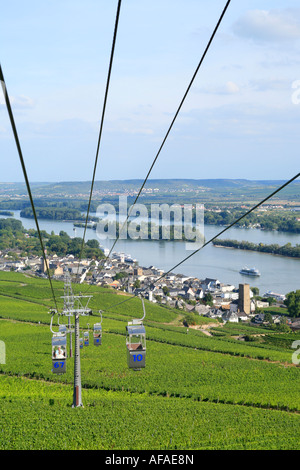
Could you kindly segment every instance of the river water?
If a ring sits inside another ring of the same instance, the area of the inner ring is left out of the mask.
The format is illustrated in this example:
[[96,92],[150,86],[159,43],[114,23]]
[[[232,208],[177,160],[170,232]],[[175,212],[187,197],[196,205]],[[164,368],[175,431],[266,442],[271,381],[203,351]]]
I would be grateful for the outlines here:
[[[217,279],[221,282],[238,286],[239,283],[248,283],[252,286],[258,287],[261,295],[268,291],[284,294],[300,288],[300,259],[294,259],[263,253],[246,251],[237,249],[219,248],[209,244],[177,268],[174,272],[203,279],[207,277]],[[192,250],[187,250],[185,242],[181,241],[135,240],[118,240],[113,251],[126,253],[138,260],[140,265],[147,267],[152,265],[167,271],[193,252]],[[246,229],[233,227],[223,234],[222,238],[250,241],[254,243],[264,243],[268,244],[275,243],[282,245],[289,242],[293,245],[300,244],[300,235],[296,234],[272,231],[264,231],[257,229]],[[64,221],[39,220],[40,229],[57,234],[62,230],[70,236],[83,237],[83,228],[74,228],[73,223]],[[209,240],[220,232],[224,227],[212,225],[205,225],[204,230],[205,239]],[[250,267],[256,267],[262,275],[256,278],[241,275],[238,271],[245,266]],[[24,228],[36,228],[34,220],[20,217],[20,211],[14,211],[14,218],[21,220]],[[85,240],[98,239],[96,230],[87,229]],[[111,248],[113,240],[99,240],[101,245],[106,248]]]

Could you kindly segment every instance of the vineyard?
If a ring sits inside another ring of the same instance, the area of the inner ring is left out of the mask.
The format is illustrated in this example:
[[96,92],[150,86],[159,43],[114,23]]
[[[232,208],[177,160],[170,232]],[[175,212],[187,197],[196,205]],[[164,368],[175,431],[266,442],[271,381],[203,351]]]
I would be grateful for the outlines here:
[[[90,287],[88,293],[92,295],[91,307],[96,310],[103,309],[103,341],[101,347],[88,346],[81,349],[82,397],[84,408],[72,408],[74,358],[68,358],[66,375],[52,374],[50,321],[51,293],[47,281],[15,273],[0,272],[0,340],[5,343],[6,357],[5,364],[0,364],[0,449],[205,449],[299,449],[299,434],[300,428],[299,367],[292,362],[292,342],[300,338],[299,333],[275,333],[271,330],[236,324],[210,328],[212,336],[207,336],[201,330],[185,329],[177,319],[180,312],[147,302],[145,323],[147,338],[147,356],[145,369],[135,371],[127,367],[125,339],[127,321],[141,317],[141,302],[137,298],[109,310],[107,309],[125,298],[106,288]],[[98,321],[98,317],[89,316],[79,319],[82,332]],[[63,294],[63,282],[53,281],[58,300]],[[238,341],[237,336],[245,334],[257,335],[252,342]]]

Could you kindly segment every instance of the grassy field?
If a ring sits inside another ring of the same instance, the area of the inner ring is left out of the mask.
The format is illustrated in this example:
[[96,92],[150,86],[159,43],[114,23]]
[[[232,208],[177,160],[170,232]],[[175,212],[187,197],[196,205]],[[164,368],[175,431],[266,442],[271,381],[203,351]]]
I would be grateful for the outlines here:
[[[299,449],[300,420],[299,367],[292,363],[292,342],[300,336],[294,333],[277,334],[270,330],[241,325],[215,326],[210,337],[200,331],[190,329],[188,334],[177,320],[180,312],[146,302],[147,357],[145,370],[135,371],[127,368],[125,337],[127,321],[141,316],[141,303],[138,298],[107,310],[125,298],[114,291],[92,287],[87,292],[93,296],[90,304],[94,311],[103,310],[103,345],[94,348],[90,331],[90,346],[81,349],[82,396],[84,408],[72,408],[74,359],[68,357],[66,374],[60,376],[52,373],[50,318],[49,309],[53,304],[47,280],[26,277],[21,274],[0,272],[0,340],[5,343],[6,363],[0,365],[0,450],[35,449],[163,450],[190,449],[236,450]],[[98,316],[81,317],[80,323],[82,332],[99,320]],[[238,334],[259,334],[255,341],[245,342],[236,339]],[[57,299],[63,294],[63,283],[53,282]]]

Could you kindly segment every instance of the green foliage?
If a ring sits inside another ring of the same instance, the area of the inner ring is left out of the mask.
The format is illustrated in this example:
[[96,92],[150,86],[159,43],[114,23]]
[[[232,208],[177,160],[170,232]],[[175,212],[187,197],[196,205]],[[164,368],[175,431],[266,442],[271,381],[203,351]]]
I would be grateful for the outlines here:
[[[35,210],[38,219],[62,220],[79,220],[85,221],[87,216],[82,215],[80,210],[76,209],[69,208],[55,207],[36,207]],[[21,217],[30,218],[34,218],[33,212],[31,207],[28,207],[21,210],[20,215]],[[99,218],[91,217],[88,219],[98,221]]]
[[[21,221],[10,218],[8,219],[0,219],[0,250],[11,249],[18,249],[22,250],[24,254],[30,254],[41,255],[41,248],[38,233],[35,229],[25,230],[23,227]],[[82,240],[80,237],[72,238],[65,232],[62,230],[58,236],[53,233],[49,234],[45,231],[41,231],[45,248],[47,249],[48,254],[56,254],[59,256],[63,256],[67,254],[71,254],[78,257],[80,255],[82,244]],[[84,243],[82,256],[90,258],[101,259],[104,257],[103,251],[100,249],[98,240],[90,240]]]
[[164,295],[167,295],[165,296],[169,295],[169,290],[167,286],[163,286],[162,290],[163,290]]
[[[243,227],[248,227],[251,225],[258,225],[261,229],[268,230],[275,230],[296,233],[300,233],[300,223],[295,215],[291,213],[272,213],[272,212],[264,214],[257,212],[253,212],[241,219],[236,225]],[[228,225],[234,222],[244,214],[246,210],[242,211],[239,209],[230,209],[232,210],[220,211],[205,211],[204,218],[204,223],[209,224],[224,225]]]
[[254,296],[258,296],[259,294],[259,288],[257,287],[251,287],[251,291],[252,291]]
[[153,396],[123,392],[87,389],[82,392],[84,408],[71,409],[72,386],[29,380],[22,378],[1,376],[0,381],[0,411],[1,415],[0,442],[0,450],[152,450],[187,450],[200,449],[223,450],[250,450],[279,449],[299,450],[299,416],[280,411],[273,412],[269,410],[252,407],[233,406],[229,404],[202,402],[165,396]]
[[[103,343],[100,349],[90,346],[81,350],[82,383],[83,387],[111,390],[128,391],[132,393],[163,395],[167,392],[171,395],[202,400],[238,403],[258,403],[262,406],[269,406],[275,408],[285,406],[292,410],[300,410],[300,399],[298,394],[299,370],[293,366],[285,368],[277,364],[260,361],[254,361],[248,358],[227,354],[205,349],[202,337],[190,334],[176,334],[147,327],[147,349],[146,368],[139,374],[127,367],[125,340],[125,327],[127,323],[105,319],[103,323]],[[74,367],[73,358],[67,360],[67,373],[63,376],[55,376],[51,371],[51,335],[49,326],[34,324],[13,323],[1,320],[1,339],[6,343],[7,364],[0,365],[0,371],[5,374],[34,377],[55,382],[72,384]],[[244,351],[252,348],[243,343]],[[195,347],[197,343],[202,345],[202,349]],[[91,319],[87,320],[91,325]]]
[[300,258],[300,245],[296,243],[296,246],[292,246],[291,243],[288,243],[283,246],[279,246],[278,244],[265,244],[261,243],[257,244],[251,242],[225,239],[215,239],[213,242],[214,245],[219,246],[255,251],[272,254],[276,254],[278,255],[291,257]]
[[292,317],[299,317],[300,315],[300,290],[296,290],[296,291],[288,293],[284,302],[288,309],[289,315]]
[[184,325],[185,326],[196,325],[196,317],[193,313],[189,313],[185,315],[182,321]]
[[209,292],[205,294],[203,298],[203,302],[204,301],[206,305],[208,305],[212,306],[213,304],[213,298],[211,294],[211,292],[210,294]]
[[244,340],[248,342],[253,342],[255,341],[255,337],[254,337],[250,335],[245,335]]
[[0,215],[7,216],[13,216],[14,214],[13,212],[0,210]]
[[[147,302],[145,323],[147,338],[146,368],[138,372],[127,368],[125,338],[127,321],[143,316],[141,301],[136,298],[108,310],[126,297],[108,289],[91,286],[88,293],[92,295],[91,308],[103,311],[103,343],[101,347],[88,346],[81,349],[82,393],[84,408],[72,409],[74,358],[67,358],[67,373],[63,376],[52,374],[50,318],[47,305],[52,299],[47,281],[15,273],[0,272],[0,339],[6,345],[6,364],[0,364],[0,449],[228,449],[299,449],[299,368],[293,365],[291,343],[300,336],[292,333],[277,334],[269,329],[240,324],[229,324],[215,329],[224,335],[211,338],[196,330],[172,326],[180,312]],[[87,316],[80,319],[81,330],[85,332],[87,325],[99,321],[99,317]],[[256,340],[242,343],[232,337],[236,334],[250,335]],[[58,299],[63,293],[63,283],[54,281],[54,288]],[[262,332],[266,335],[263,344],[254,335]],[[53,329],[58,329],[56,316]],[[61,432],[62,426],[69,431]]]
[[122,279],[128,277],[128,273],[126,272],[118,272],[114,277],[115,281],[116,280]]

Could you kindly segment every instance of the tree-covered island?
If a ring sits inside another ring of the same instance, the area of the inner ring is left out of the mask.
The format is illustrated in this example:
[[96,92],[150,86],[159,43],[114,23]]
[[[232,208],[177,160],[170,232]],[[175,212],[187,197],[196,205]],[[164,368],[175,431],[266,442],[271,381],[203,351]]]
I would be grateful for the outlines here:
[[300,245],[292,246],[290,242],[282,246],[275,244],[266,244],[262,243],[256,244],[251,242],[225,239],[216,239],[213,241],[213,245],[219,247],[223,247],[254,251],[289,257],[300,258]]

